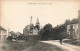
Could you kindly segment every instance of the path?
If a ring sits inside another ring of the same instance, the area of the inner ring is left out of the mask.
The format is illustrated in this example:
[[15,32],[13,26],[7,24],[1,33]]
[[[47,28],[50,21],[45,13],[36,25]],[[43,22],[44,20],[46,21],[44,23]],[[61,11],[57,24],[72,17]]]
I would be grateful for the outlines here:
[[62,46],[58,40],[52,40],[50,41],[41,41],[44,43],[48,43],[54,45],[55,45],[60,48],[64,50],[65,51],[80,51],[80,46],[76,46],[65,43],[62,44]]
[[8,45],[6,43],[2,42],[0,42],[0,51],[9,51]]

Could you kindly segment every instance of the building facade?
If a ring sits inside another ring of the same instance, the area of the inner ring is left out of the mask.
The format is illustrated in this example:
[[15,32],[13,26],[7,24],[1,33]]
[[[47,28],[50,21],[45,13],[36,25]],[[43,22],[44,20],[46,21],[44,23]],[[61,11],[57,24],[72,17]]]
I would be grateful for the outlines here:
[[78,17],[77,21],[79,22],[76,23],[67,25],[67,34],[68,34],[74,38],[76,39],[80,39],[80,9],[78,12]]
[[1,26],[0,27],[0,41],[5,41],[7,37],[7,30],[5,29]]
[[75,39],[79,39],[79,34],[78,23],[74,24],[71,24],[67,25],[67,35],[68,33],[70,37]]
[[30,25],[27,25],[23,30],[23,34],[28,35],[30,31]]

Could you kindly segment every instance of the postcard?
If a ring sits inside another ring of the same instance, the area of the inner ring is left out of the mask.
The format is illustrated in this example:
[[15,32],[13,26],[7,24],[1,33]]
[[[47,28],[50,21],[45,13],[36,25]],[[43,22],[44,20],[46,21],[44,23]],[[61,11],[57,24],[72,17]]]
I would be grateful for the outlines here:
[[80,1],[78,0],[0,0],[0,51],[80,51]]

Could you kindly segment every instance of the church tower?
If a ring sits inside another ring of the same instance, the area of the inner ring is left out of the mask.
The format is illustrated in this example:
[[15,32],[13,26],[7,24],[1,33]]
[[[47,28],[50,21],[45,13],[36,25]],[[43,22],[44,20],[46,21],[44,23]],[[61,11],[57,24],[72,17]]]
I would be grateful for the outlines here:
[[37,17],[36,25],[40,25],[39,20]]
[[36,28],[39,30],[40,30],[40,24],[38,18],[37,19],[35,27]]

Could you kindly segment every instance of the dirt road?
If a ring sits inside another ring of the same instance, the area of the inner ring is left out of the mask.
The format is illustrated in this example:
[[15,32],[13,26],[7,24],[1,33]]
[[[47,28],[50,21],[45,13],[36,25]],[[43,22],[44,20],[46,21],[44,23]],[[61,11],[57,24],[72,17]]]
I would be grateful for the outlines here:
[[80,46],[75,46],[70,44],[64,43],[63,42],[62,46],[58,40],[51,41],[53,40],[49,41],[41,41],[44,43],[48,43],[54,45],[55,45],[60,48],[64,50],[65,51],[80,51]]

